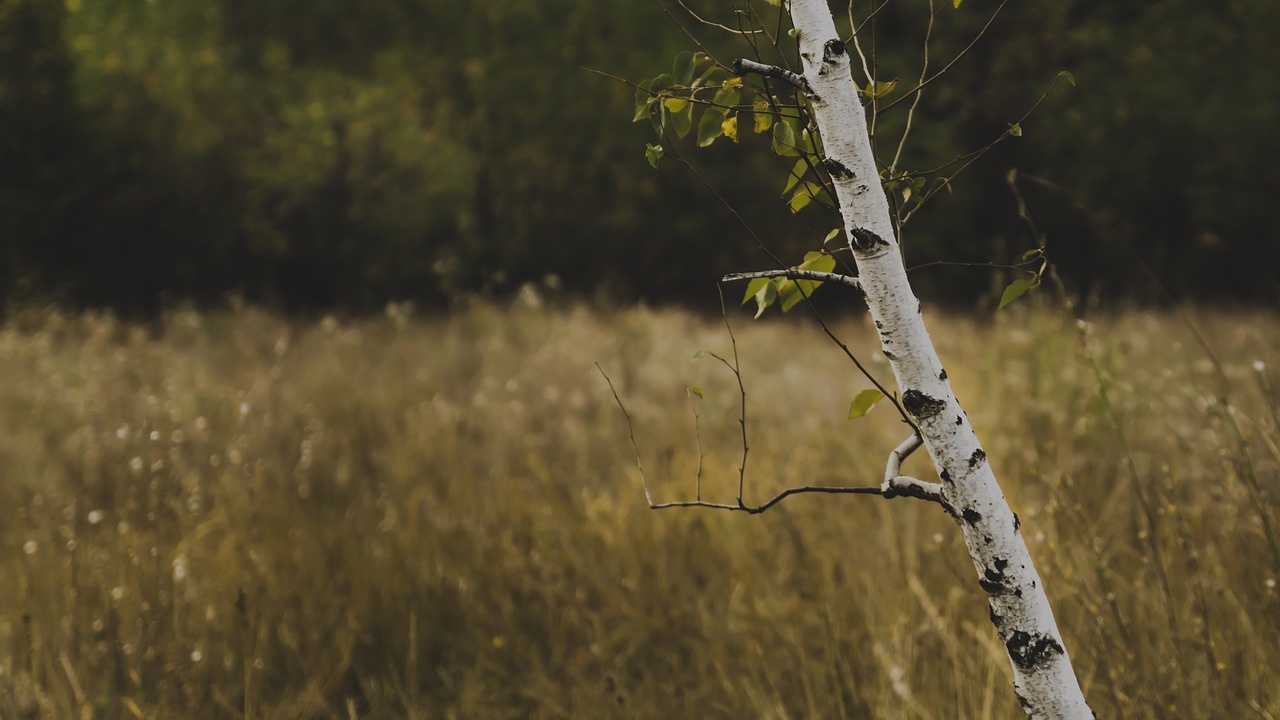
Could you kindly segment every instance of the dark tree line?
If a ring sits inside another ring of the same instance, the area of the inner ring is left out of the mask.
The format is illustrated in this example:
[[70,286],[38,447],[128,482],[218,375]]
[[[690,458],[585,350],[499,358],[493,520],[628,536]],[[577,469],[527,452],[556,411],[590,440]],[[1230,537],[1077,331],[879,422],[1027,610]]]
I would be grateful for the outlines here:
[[[395,298],[435,305],[462,293],[504,293],[553,273],[574,294],[700,302],[715,297],[710,279],[724,271],[768,264],[694,174],[669,161],[655,174],[643,160],[650,129],[629,124],[633,89],[581,68],[637,79],[654,75],[651,59],[691,47],[691,42],[657,2],[598,3],[587,0],[505,0],[483,4],[412,0],[178,3],[161,0],[0,0],[0,293],[15,303],[38,298],[147,311],[169,301],[216,302],[228,292],[291,309],[374,308]],[[1061,69],[1071,70],[1079,87],[1054,93],[1024,126],[1024,137],[1003,142],[906,228],[908,265],[947,261],[1006,262],[1033,246],[1004,178],[1011,166],[1055,260],[1077,292],[1159,299],[1148,270],[1178,297],[1275,302],[1280,251],[1270,209],[1280,185],[1280,137],[1271,127],[1280,113],[1280,8],[1273,3],[1199,4],[1182,0],[1135,8],[1079,1],[1009,4],[971,55],[931,86],[908,156],[912,167],[930,168],[991,141],[1035,99]],[[817,215],[790,218],[779,196],[787,168],[764,154],[723,142],[702,153],[677,145],[779,256],[795,262],[834,225]],[[902,2],[877,18],[878,77],[907,90],[919,71],[923,4]],[[925,297],[973,297],[1008,280],[999,270],[933,265],[915,272]],[[936,68],[978,32],[995,5],[972,0],[938,15],[931,52]],[[671,13],[727,59],[744,53],[737,39],[701,27],[677,8]],[[905,117],[905,102],[882,117],[877,137],[889,148]],[[702,0],[698,12],[732,22],[728,4]],[[740,143],[766,142],[744,130]]]

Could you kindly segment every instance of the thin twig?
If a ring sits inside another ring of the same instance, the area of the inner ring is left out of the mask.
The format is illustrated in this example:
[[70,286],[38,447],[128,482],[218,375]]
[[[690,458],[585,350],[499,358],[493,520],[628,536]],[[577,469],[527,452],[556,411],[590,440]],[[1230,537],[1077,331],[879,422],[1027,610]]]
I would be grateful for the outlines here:
[[931,199],[954,179],[960,175],[979,159],[998,144],[1007,138],[1012,136],[1014,127],[1018,126],[1035,112],[1039,105],[1043,103],[1052,92],[1062,78],[1059,74],[1040,97],[1023,113],[1021,117],[992,142],[980,149],[959,157],[944,165],[922,174],[936,174],[962,160],[966,160],[963,165],[953,173],[944,178],[938,178],[930,189],[921,195],[909,212],[903,217],[901,222],[905,224]]
[[[690,408],[694,418],[695,428],[695,438],[698,454],[698,464],[695,479],[695,497],[701,501],[701,487],[704,465],[704,455],[701,443],[700,428],[700,417],[693,400],[695,393],[692,389],[686,387],[686,393]],[[701,397],[700,390],[696,396]]]
[[982,28],[969,43],[955,57],[936,73],[920,83],[917,87],[880,109],[881,112],[891,109],[913,93],[917,92],[943,75],[962,58],[969,53],[979,40],[984,36],[991,25],[999,15],[1009,0],[1003,0],[988,19]]
[[901,137],[893,160],[889,167],[890,173],[896,172],[899,163],[907,140],[911,132],[915,112],[921,100],[924,83],[929,65],[929,48],[935,17],[933,0],[929,0],[930,14],[923,44],[923,58],[920,78],[915,92],[915,98],[910,107],[903,132]]
[[742,453],[739,471],[739,484],[737,498],[739,506],[743,505],[746,466],[749,450],[746,418],[747,398],[740,369],[740,363],[736,338],[728,317],[722,286],[717,283],[717,289],[722,312],[722,318],[730,338],[734,364],[730,365],[725,359],[711,353],[721,362],[732,369],[739,388],[740,402],[740,413],[739,422],[741,431]]
[[[869,371],[852,352],[848,346],[836,335],[813,304],[811,298],[801,289],[802,295],[808,307],[824,333],[849,359],[863,376],[865,377],[891,401],[904,421],[914,429],[915,425],[895,394],[891,392],[877,379]],[[744,228],[759,248],[781,268],[786,266],[764,243],[754,229],[740,214],[732,204],[727,201],[714,185],[709,182],[683,155],[674,144],[672,150],[676,159],[687,167],[694,175],[717,199]]]
[[714,27],[732,34],[738,35],[749,36],[761,32],[757,30],[745,31],[739,29],[735,29],[725,25],[711,21],[705,19],[692,10],[683,0],[677,0],[677,3],[697,21],[707,26]]
[[643,469],[639,447],[635,437],[632,419],[621,400],[611,380],[597,361],[595,366],[607,383],[615,400],[623,414],[627,423],[629,435],[636,457],[637,467],[641,476],[642,486],[646,501],[651,508],[654,504],[647,483]]

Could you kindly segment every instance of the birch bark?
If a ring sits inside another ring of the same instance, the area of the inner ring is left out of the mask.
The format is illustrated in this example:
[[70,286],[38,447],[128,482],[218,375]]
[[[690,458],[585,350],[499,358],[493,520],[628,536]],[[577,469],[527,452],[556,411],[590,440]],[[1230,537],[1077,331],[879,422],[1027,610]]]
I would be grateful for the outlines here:
[[1028,718],[1094,718],[1083,696],[1043,588],[1019,528],[1019,522],[1006,501],[975,434],[955,396],[923,323],[921,308],[910,287],[870,144],[865,114],[852,79],[849,55],[836,30],[826,0],[789,0],[788,7],[798,36],[810,100],[826,156],[823,163],[833,180],[866,301],[900,390],[903,406],[918,425],[925,446],[942,479],[942,504],[958,523],[990,606],[990,617],[1007,651],[1013,668],[1015,692]]

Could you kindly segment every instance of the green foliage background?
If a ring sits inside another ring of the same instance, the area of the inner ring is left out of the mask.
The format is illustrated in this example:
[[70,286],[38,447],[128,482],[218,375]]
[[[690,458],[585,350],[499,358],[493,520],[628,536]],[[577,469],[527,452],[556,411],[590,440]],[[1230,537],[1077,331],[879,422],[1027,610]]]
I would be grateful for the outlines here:
[[[630,124],[632,90],[582,67],[635,79],[651,76],[692,43],[656,1],[514,0],[480,3],[399,0],[182,3],[169,0],[0,0],[0,293],[11,299],[38,296],[147,311],[170,299],[216,300],[229,291],[288,308],[379,307],[390,298],[436,303],[465,292],[504,292],[553,273],[576,293],[683,300],[714,298],[711,280],[721,272],[763,266],[767,260],[692,174],[670,163],[655,175],[643,160],[648,128]],[[1278,251],[1270,201],[1280,187],[1277,78],[1280,61],[1280,7],[1273,3],[1196,4],[1182,0],[1133,9],[1075,2],[1010,4],[974,52],[933,85],[917,116],[909,165],[924,168],[986,144],[1017,118],[1061,68],[1074,72],[1079,89],[1054,95],[1026,125],[1026,137],[1007,142],[908,230],[908,262],[1008,260],[1033,244],[1018,228],[1003,173],[1012,166],[1048,181],[1026,191],[1061,266],[1078,290],[1142,296],[1152,288],[1133,254],[1179,295],[1275,300]],[[745,130],[739,148],[725,142],[690,157],[782,257],[797,261],[829,227],[815,219],[795,224],[778,196],[786,170]],[[927,4],[903,1],[890,6],[875,23],[879,79],[898,79],[901,93],[918,73]],[[935,68],[978,32],[995,4],[973,0],[939,14],[933,35]],[[1000,284],[986,271],[934,268],[916,274],[923,291],[935,297],[970,295]],[[749,53],[736,37],[697,29],[722,60]],[[706,0],[691,5],[711,18],[732,22],[727,4]],[[905,113],[885,115],[879,137],[893,139]],[[696,23],[677,7],[670,14],[692,28]]]

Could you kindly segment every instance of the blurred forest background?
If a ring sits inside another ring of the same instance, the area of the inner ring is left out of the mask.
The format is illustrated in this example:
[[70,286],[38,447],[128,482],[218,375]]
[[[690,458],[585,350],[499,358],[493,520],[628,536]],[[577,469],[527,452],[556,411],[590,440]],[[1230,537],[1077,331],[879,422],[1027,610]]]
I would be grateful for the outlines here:
[[[633,89],[582,67],[636,80],[664,71],[676,52],[694,47],[677,22],[697,26],[678,5],[659,1],[529,0],[471,3],[430,0],[225,0],[211,4],[160,0],[0,0],[0,294],[13,303],[43,298],[147,313],[174,301],[217,302],[230,293],[287,310],[368,309],[408,298],[430,308],[471,292],[500,295],[553,274],[576,296],[699,303],[715,298],[714,279],[724,271],[761,268],[768,261],[692,173],[671,163],[654,173],[643,160],[650,127],[631,123]],[[1019,225],[1004,173],[1018,167],[1028,201],[1071,288],[1085,295],[1162,301],[1166,286],[1177,299],[1275,302],[1280,293],[1274,199],[1280,189],[1280,4],[1268,2],[1113,4],[1068,0],[1008,5],[980,44],[925,94],[907,166],[929,168],[987,144],[1019,117],[1062,69],[1073,72],[1078,88],[1059,87],[1024,126],[1025,136],[1004,142],[907,229],[907,263],[1007,261],[1035,245]],[[826,231],[793,221],[779,197],[786,166],[745,136],[741,147],[725,142],[690,157],[785,261],[796,261]],[[927,4],[899,1],[881,12],[874,27],[880,78],[907,90],[918,73]],[[972,0],[953,10],[947,2],[932,35],[935,68],[979,32],[996,3]],[[972,297],[1000,284],[987,269],[935,266],[914,273],[921,294],[937,301]],[[745,54],[741,40],[715,30],[695,29],[722,61]],[[732,21],[728,4],[703,0],[690,5],[713,19]],[[892,138],[905,117],[906,102],[882,119],[881,134]]]

